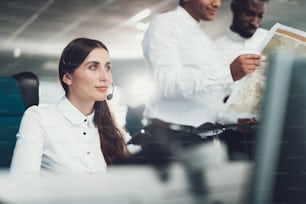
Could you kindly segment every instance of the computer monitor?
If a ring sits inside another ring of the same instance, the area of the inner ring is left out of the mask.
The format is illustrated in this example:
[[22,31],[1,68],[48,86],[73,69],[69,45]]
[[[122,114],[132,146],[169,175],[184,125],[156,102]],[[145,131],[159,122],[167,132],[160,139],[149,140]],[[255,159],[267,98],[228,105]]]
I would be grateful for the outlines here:
[[261,115],[260,124],[257,136],[253,177],[251,178],[250,199],[249,203],[260,204],[284,203],[285,204],[306,203],[306,57],[296,57],[295,53],[287,52],[282,52],[270,57],[271,59],[268,68],[267,83]]

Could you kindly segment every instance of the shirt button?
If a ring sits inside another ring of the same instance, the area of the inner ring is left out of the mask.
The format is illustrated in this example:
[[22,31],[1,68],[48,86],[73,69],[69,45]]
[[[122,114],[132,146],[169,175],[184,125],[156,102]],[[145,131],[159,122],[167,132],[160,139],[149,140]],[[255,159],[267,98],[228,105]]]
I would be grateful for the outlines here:
[[83,131],[83,135],[86,135],[88,133],[84,132]]
[[87,119],[84,119],[84,122],[87,122]]
[[90,151],[87,151],[87,155],[91,154],[90,153]]

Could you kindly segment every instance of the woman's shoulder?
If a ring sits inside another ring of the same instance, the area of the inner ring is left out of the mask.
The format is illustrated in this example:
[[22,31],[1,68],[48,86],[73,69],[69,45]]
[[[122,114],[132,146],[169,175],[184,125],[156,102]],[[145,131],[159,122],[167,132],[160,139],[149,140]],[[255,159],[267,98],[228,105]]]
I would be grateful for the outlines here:
[[46,105],[35,105],[31,106],[25,110],[24,115],[24,116],[31,117],[36,117],[43,118],[53,116],[56,111],[56,105],[54,104],[48,104]]
[[38,127],[46,126],[44,125],[51,123],[48,121],[53,121],[54,110],[54,106],[53,105],[41,106],[33,105],[26,109],[23,115],[20,126],[20,132],[25,132],[23,131],[28,130],[28,127],[32,127],[34,129]]
[[56,108],[56,104],[44,104],[42,105],[33,105],[27,108],[25,112],[30,112],[28,113],[37,112],[45,112],[52,111]]

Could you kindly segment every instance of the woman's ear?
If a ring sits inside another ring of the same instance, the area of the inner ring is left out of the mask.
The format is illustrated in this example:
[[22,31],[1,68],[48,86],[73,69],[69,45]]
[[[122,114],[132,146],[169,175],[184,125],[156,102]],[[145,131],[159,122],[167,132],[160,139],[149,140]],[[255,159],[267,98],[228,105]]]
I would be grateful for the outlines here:
[[72,78],[70,74],[66,72],[63,76],[62,79],[63,82],[68,86],[72,84]]

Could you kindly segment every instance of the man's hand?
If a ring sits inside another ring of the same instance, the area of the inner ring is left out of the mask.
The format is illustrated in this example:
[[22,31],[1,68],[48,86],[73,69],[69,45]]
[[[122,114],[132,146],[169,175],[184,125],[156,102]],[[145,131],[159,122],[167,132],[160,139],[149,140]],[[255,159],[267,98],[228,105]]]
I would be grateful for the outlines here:
[[231,74],[234,81],[238,80],[245,76],[246,75],[251,73],[255,71],[258,66],[260,65],[262,57],[260,56],[262,55],[254,54],[241,54],[243,55],[239,55],[230,65]]

